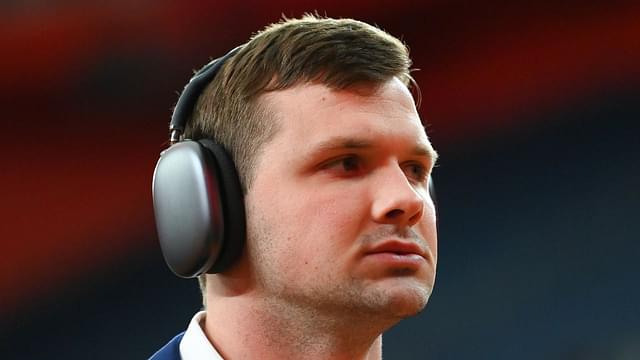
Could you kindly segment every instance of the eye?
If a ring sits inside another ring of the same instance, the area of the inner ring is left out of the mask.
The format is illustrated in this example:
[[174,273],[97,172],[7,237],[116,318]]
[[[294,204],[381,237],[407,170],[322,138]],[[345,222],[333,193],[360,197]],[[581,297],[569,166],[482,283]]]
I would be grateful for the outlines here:
[[409,179],[419,183],[425,182],[428,178],[429,172],[427,167],[420,163],[413,162],[405,165],[404,167],[404,171],[406,175]]
[[335,171],[341,174],[351,175],[359,173],[364,170],[364,161],[360,157],[353,155],[349,155],[334,159],[329,161],[321,166],[322,169],[327,170]]

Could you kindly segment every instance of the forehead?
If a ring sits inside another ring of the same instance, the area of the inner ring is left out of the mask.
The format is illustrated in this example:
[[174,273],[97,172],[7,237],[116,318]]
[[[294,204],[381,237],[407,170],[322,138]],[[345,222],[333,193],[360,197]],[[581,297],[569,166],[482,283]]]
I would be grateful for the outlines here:
[[413,147],[420,144],[431,147],[417,112],[410,92],[401,81],[395,78],[375,87],[341,90],[331,89],[321,84],[302,84],[285,90],[268,93],[262,99],[263,103],[275,116],[279,130],[273,140],[274,145],[296,147],[299,152],[316,144],[323,143],[332,138],[353,138],[362,139],[374,143],[387,140],[400,140]]

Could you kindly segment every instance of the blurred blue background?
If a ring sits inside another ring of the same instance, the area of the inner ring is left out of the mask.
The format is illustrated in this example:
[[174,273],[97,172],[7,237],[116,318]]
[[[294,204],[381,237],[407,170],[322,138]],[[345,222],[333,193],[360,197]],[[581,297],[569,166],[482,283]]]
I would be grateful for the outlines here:
[[351,17],[375,23],[409,44],[423,98],[420,112],[442,160],[435,172],[439,210],[440,255],[436,289],[425,312],[403,322],[385,335],[384,352],[391,359],[640,359],[640,236],[640,120],[640,3],[631,1],[591,2],[561,0],[553,2],[499,1],[293,1],[252,2],[155,0],[94,2],[37,0],[0,2],[0,101],[3,111],[0,264],[0,353],[4,359],[64,358],[69,359],[146,358],[186,326],[201,304],[197,282],[178,279],[165,267],[157,244],[151,206],[151,174],[166,140],[170,111],[192,70],[246,40],[254,32],[284,16],[294,17],[313,10],[334,17]]

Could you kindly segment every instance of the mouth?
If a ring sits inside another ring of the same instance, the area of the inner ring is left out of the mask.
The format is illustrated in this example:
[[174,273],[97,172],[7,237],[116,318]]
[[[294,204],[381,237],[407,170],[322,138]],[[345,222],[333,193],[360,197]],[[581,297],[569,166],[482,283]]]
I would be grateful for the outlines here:
[[365,251],[365,258],[376,261],[376,263],[387,265],[392,267],[413,268],[417,269],[425,264],[428,260],[428,255],[426,250],[418,244],[414,242],[403,241],[399,240],[388,240],[377,244]]
[[399,256],[408,256],[415,255],[426,259],[426,251],[418,244],[414,242],[410,242],[397,240],[387,240],[389,241],[384,241],[365,251],[365,255],[386,254],[393,254]]

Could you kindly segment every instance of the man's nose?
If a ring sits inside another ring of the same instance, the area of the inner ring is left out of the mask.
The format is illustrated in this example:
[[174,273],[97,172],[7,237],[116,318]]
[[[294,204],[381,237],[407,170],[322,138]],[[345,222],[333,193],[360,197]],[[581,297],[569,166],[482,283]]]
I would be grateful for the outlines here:
[[400,167],[396,165],[388,168],[378,173],[377,180],[374,185],[373,193],[372,216],[375,222],[386,224],[394,224],[402,227],[413,226],[422,218],[424,210],[427,195],[426,186],[421,190],[417,185],[410,182]]

